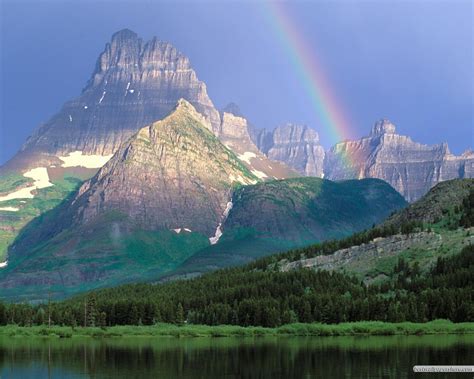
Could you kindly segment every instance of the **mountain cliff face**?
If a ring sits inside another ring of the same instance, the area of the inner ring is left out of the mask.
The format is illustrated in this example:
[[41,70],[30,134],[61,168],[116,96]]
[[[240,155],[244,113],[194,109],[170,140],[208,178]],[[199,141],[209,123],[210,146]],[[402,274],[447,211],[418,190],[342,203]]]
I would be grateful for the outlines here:
[[26,142],[19,153],[8,163],[6,168],[21,169],[42,166],[64,167],[65,160],[76,160],[69,165],[83,166],[86,159],[95,159],[98,163],[92,168],[96,169],[102,166],[130,136],[144,126],[166,117],[172,110],[178,100],[182,98],[190,102],[204,117],[212,132],[238,154],[244,154],[244,163],[261,178],[281,178],[296,175],[286,164],[273,162],[259,152],[249,136],[247,120],[240,114],[236,105],[232,104],[220,114],[214,106],[207,93],[205,84],[197,78],[188,58],[170,44],[154,38],[146,42],[141,39],[132,31],[125,29],[114,34],[97,61],[95,69],[80,96],[65,103],[61,110],[37,130]]
[[111,154],[136,131],[149,123],[163,118],[170,112],[181,97],[189,101],[217,128],[219,124],[219,114],[208,97],[205,84],[198,79],[190,64],[189,59],[168,43],[153,39],[146,43],[131,31],[126,29],[116,33],[100,55],[93,74],[79,97],[65,103],[61,110],[37,130],[35,134],[25,143],[20,154],[27,152],[36,152],[62,155],[74,151],[81,151],[85,154],[93,154],[106,155]]
[[217,132],[218,138],[230,149],[237,154],[239,158],[252,172],[255,175],[261,179],[280,179],[298,176],[298,173],[287,165],[276,159],[265,156],[259,149],[253,141],[251,137],[251,132],[252,128],[242,114],[236,105],[231,103],[221,112],[221,124]]
[[283,162],[297,171],[301,174],[307,176],[323,177],[324,148],[320,145],[318,132],[304,125],[286,124],[276,128],[271,132],[264,129],[254,134],[254,140],[261,151],[269,158],[273,160]]
[[429,146],[414,142],[408,137],[397,134],[394,124],[387,120],[381,120],[375,124],[369,136],[356,141],[345,141],[337,144],[327,152],[324,164],[325,177],[332,180],[350,179],[357,178],[379,178],[388,182],[409,201],[415,201],[426,193],[432,187],[439,182],[456,178],[468,178],[474,176],[474,153],[468,152],[460,156],[456,156],[450,153],[447,144]]

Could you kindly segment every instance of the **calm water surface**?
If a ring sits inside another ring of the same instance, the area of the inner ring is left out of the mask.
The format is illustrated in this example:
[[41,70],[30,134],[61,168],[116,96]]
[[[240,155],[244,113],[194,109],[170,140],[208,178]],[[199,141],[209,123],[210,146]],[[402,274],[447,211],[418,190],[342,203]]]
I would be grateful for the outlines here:
[[411,371],[414,364],[474,364],[474,336],[446,336],[343,337],[272,337],[250,338],[165,338],[137,337],[94,339],[79,338],[65,339],[29,338],[21,337],[0,337],[0,378],[190,378],[398,378],[474,378],[474,374],[416,374]]

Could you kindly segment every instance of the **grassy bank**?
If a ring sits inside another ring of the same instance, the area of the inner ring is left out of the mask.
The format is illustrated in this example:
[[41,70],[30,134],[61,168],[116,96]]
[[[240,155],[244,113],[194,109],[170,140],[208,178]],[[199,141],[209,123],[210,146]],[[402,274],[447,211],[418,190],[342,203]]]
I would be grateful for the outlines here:
[[53,326],[49,328],[45,326],[22,327],[14,325],[0,327],[0,336],[40,336],[62,338],[68,338],[76,336],[103,337],[149,336],[160,337],[201,337],[266,336],[345,336],[368,335],[419,335],[442,334],[474,334],[474,322],[455,323],[445,320],[436,320],[425,323],[413,323],[409,322],[397,323],[375,322],[370,321],[334,324],[327,324],[313,323],[309,324],[299,323],[285,325],[277,328],[251,327],[243,327],[231,325],[210,326],[204,325],[185,325],[181,326],[170,324],[159,324],[152,326],[115,326],[106,328]]

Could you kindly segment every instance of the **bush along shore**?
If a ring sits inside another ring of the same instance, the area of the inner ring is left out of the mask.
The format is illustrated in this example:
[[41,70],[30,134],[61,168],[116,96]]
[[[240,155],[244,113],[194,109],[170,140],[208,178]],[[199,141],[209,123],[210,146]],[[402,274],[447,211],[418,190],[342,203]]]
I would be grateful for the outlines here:
[[60,338],[83,337],[118,337],[139,336],[162,337],[246,337],[269,336],[340,336],[375,335],[379,336],[402,335],[462,334],[474,334],[474,323],[454,323],[448,320],[436,320],[424,323],[416,323],[408,322],[396,323],[369,321],[352,322],[336,324],[308,323],[293,323],[274,328],[261,327],[226,325],[211,326],[205,325],[179,325],[162,323],[151,326],[127,326],[97,327],[41,326],[25,326],[9,325],[0,327],[0,336],[16,337],[31,336]]

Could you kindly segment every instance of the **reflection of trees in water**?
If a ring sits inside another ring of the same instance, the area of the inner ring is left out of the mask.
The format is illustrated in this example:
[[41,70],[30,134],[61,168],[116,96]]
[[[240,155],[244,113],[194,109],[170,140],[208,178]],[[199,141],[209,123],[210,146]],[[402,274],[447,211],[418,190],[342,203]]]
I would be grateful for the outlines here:
[[32,338],[28,340],[16,338],[0,341],[0,374],[8,372],[7,377],[54,377],[70,375],[84,375],[88,377],[153,377],[157,378],[182,377],[272,377],[296,378],[308,375],[314,377],[377,377],[396,378],[413,376],[412,369],[413,364],[469,364],[469,352],[474,344],[474,337],[464,336],[412,336],[408,337],[370,337],[302,338],[287,337],[273,338],[269,337],[255,338],[216,338],[178,339],[158,338],[80,339],[61,340]]

